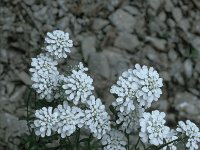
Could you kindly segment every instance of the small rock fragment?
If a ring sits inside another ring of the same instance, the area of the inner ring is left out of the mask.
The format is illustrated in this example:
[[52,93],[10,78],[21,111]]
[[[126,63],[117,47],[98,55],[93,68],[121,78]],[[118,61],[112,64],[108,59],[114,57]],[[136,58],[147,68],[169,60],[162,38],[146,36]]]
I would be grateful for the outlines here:
[[104,27],[110,23],[107,21],[107,20],[99,18],[96,18],[93,23],[92,28],[97,31],[102,29]]
[[182,12],[180,8],[177,7],[173,9],[172,13],[173,17],[178,24],[182,19],[183,17]]
[[125,49],[131,51],[129,52],[134,52],[136,47],[140,45],[140,43],[136,35],[131,34],[127,33],[120,33],[118,37],[116,39],[114,43],[114,47],[115,46],[119,48]]
[[110,21],[114,24],[119,31],[126,32],[132,32],[136,21],[133,16],[132,16],[128,13],[121,9],[118,9],[118,10],[114,12],[111,16],[109,16]]
[[193,71],[193,64],[191,60],[189,59],[187,59],[184,63],[185,74],[187,78],[191,78]]
[[95,52],[96,52],[96,47],[95,49],[96,45],[96,37],[92,35],[90,36],[84,36],[81,41],[81,48],[83,55],[85,61],[88,61],[89,54],[90,55]]
[[167,51],[166,46],[166,42],[167,44],[166,40],[162,39],[160,39],[152,37],[147,37],[146,40],[151,43],[152,43],[153,46],[157,49],[163,51]]

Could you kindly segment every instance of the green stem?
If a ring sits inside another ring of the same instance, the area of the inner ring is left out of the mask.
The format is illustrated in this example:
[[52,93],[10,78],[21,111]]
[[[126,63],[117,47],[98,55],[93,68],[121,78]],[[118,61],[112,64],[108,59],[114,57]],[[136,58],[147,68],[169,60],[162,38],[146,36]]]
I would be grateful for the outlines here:
[[[167,143],[163,144],[154,150],[159,150],[165,147],[165,146],[169,146],[167,145],[171,144],[175,142],[178,142],[186,139],[188,137],[183,137],[176,139]],[[146,150],[150,149],[150,148],[151,146],[145,149]]]
[[127,146],[127,150],[129,150],[129,142],[130,144],[129,134],[126,134],[127,139],[128,141]]
[[90,134],[87,144],[87,148],[89,148],[86,150],[90,150],[91,148],[90,141],[92,137],[92,134]]
[[27,116],[26,121],[27,119],[27,124],[30,134],[31,132],[31,130],[29,124],[29,103],[32,91],[31,88],[27,98],[26,108],[27,112]]
[[139,137],[137,142],[135,146],[135,150],[136,150],[138,145],[140,141],[140,137]]
[[68,145],[66,145],[67,147],[66,148],[68,149],[70,146],[71,148],[72,144],[68,136],[67,135],[67,139],[69,144],[69,147],[68,146]]
[[75,142],[76,146],[76,150],[79,150],[79,146],[80,132],[80,128],[78,128],[76,134]]

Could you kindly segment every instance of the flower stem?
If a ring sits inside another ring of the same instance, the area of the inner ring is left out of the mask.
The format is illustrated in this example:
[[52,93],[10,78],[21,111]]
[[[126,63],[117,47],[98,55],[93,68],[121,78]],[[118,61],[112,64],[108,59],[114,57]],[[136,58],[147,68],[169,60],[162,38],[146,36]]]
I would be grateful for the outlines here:
[[76,133],[75,142],[76,146],[76,150],[79,150],[80,149],[79,145],[80,133],[80,128],[78,128]]
[[87,144],[87,146],[88,150],[90,150],[90,141],[92,137],[92,134],[90,134]]
[[138,145],[140,141],[140,137],[139,137],[137,142],[135,146],[135,150],[136,150]]
[[126,135],[128,141],[127,146],[127,150],[129,150],[130,139],[129,138],[129,134],[126,134]]

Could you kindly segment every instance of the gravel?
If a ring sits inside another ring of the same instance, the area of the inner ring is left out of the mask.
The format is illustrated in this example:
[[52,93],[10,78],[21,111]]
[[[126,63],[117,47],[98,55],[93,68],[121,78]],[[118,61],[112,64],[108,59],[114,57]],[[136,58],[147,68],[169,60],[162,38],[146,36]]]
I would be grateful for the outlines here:
[[[0,9],[0,40],[0,59],[0,119],[4,119],[0,124],[0,149],[5,149],[5,145],[15,150],[20,143],[19,137],[23,131],[18,117],[25,116],[25,101],[24,96],[31,83],[29,70],[31,58],[38,54],[43,44],[43,38],[47,31],[51,31],[55,29],[60,29],[69,32],[75,46],[68,60],[61,63],[73,64],[82,61],[87,64],[90,70],[89,74],[94,78],[94,83],[96,88],[95,93],[104,100],[106,104],[110,104],[114,98],[108,91],[113,83],[115,83],[119,75],[124,71],[138,63],[155,67],[164,79],[164,83],[163,94],[159,103],[155,106],[160,108],[170,114],[167,118],[170,124],[175,126],[178,119],[191,119],[200,123],[199,109],[200,103],[200,39],[200,5],[198,0],[193,0],[189,3],[184,0],[148,0],[147,2],[139,1],[124,1],[114,0],[110,1],[102,0],[89,0],[75,3],[71,0],[67,2],[63,0],[48,1],[25,0],[21,1],[17,0],[3,0]],[[8,143],[7,138],[12,139],[12,142]],[[63,66],[61,70],[65,71],[67,69]],[[5,130],[5,125],[9,128]]]

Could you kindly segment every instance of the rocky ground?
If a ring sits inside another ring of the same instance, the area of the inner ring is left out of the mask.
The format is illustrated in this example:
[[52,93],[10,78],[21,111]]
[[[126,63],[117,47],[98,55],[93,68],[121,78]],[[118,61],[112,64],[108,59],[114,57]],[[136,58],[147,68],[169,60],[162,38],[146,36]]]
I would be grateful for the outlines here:
[[121,73],[137,63],[155,67],[159,72],[164,81],[163,94],[159,102],[155,103],[153,108],[157,108],[168,113],[167,118],[170,125],[176,125],[177,119],[191,119],[200,124],[200,2],[196,0],[108,0],[57,0],[53,1],[37,0],[0,0],[0,150],[5,148],[16,149],[20,142],[19,137],[27,130],[26,121],[21,120],[26,114],[26,108],[24,103],[27,90],[31,83],[29,70],[31,59],[29,59],[39,53],[46,32],[58,29],[69,32],[74,42],[74,47],[71,54],[69,63],[73,62],[84,61],[88,66],[90,70],[90,74],[94,79],[94,83],[97,95],[103,99],[108,105],[112,102],[114,98],[109,92],[110,87]]

